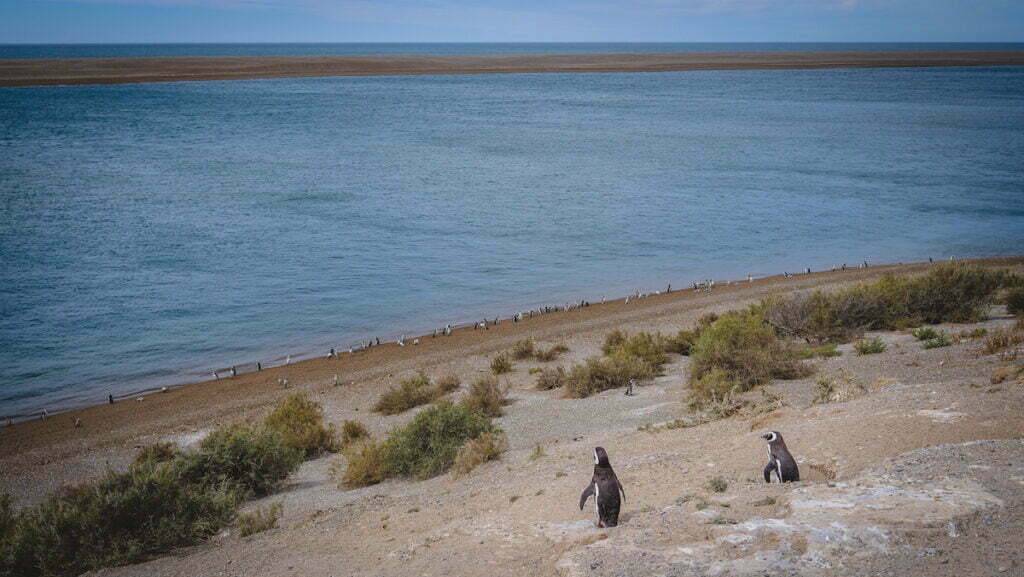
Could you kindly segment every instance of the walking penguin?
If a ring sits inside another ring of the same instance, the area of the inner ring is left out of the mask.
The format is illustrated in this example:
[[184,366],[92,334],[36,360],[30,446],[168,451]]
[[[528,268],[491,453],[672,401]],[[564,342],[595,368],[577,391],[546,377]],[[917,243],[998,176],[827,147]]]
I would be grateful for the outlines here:
[[782,437],[778,432],[773,431],[761,436],[768,442],[768,451],[769,461],[763,471],[765,482],[771,483],[771,473],[774,473],[779,483],[800,481],[798,466],[789,451]]
[[617,527],[620,508],[620,492],[624,502],[625,498],[624,490],[609,462],[608,456],[604,448],[597,446],[594,450],[595,464],[594,471],[591,483],[586,487],[581,496],[579,504],[581,511],[590,495],[594,495],[598,518],[597,527]]

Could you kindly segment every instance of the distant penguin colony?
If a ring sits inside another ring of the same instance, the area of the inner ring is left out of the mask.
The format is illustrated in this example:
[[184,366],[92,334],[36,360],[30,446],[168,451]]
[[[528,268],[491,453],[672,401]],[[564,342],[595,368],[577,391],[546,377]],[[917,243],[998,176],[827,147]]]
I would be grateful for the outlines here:
[[778,432],[772,431],[762,436],[768,443],[768,451],[769,461],[763,471],[765,482],[770,484],[773,473],[779,483],[800,481],[798,466],[790,453],[782,437]]
[[598,519],[596,527],[617,527],[621,503],[620,498],[621,493],[622,501],[626,500],[624,490],[609,462],[608,455],[603,447],[596,447],[594,451],[595,465],[592,479],[581,495],[579,505],[581,511],[590,495],[594,496]]

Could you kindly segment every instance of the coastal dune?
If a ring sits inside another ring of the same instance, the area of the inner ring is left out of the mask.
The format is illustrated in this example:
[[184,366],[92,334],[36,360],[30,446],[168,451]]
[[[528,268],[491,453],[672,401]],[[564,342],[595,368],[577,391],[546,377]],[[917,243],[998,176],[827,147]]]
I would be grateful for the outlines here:
[[203,57],[38,59],[0,59],[0,86],[27,86],[131,83],[301,77],[404,75],[613,72],[652,72],[702,70],[797,69],[962,66],[1024,66],[1024,51],[835,51],[828,52],[603,54],[429,55],[345,56]]

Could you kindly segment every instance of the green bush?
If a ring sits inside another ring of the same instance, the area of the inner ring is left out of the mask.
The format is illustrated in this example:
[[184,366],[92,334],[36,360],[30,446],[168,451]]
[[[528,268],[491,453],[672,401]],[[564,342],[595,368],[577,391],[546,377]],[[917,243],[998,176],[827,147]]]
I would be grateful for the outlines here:
[[453,466],[459,451],[467,442],[484,434],[500,435],[501,431],[493,426],[486,417],[449,403],[443,403],[429,407],[416,415],[410,423],[391,432],[384,442],[365,441],[354,445],[345,451],[347,465],[341,480],[343,485],[351,488],[372,485],[392,477],[404,476],[424,479],[442,474]]
[[458,388],[460,384],[457,376],[449,375],[440,379],[436,385],[432,385],[429,377],[421,372],[415,376],[401,381],[399,386],[384,392],[374,407],[375,411],[385,415],[395,415],[416,407],[433,402]]
[[847,342],[867,330],[891,330],[927,324],[973,322],[984,318],[1000,287],[1015,285],[1020,279],[1004,272],[988,270],[974,265],[959,263],[947,263],[935,267],[925,274],[917,277],[902,277],[888,276],[875,282],[865,283],[830,293],[817,292],[786,298],[772,298],[764,300],[765,317],[779,334],[821,342]]
[[923,327],[913,330],[912,334],[917,340],[921,341],[925,341],[937,338],[939,336],[940,332],[935,329],[931,327]]
[[490,369],[494,375],[501,375],[512,371],[513,367],[511,361],[505,353],[501,353],[493,358],[490,364]]
[[323,411],[321,405],[302,393],[288,395],[263,422],[267,428],[280,433],[286,445],[302,451],[306,458],[312,458],[327,452],[334,452],[337,447],[337,438],[333,427],[325,425],[323,421]]
[[442,474],[451,468],[459,449],[468,441],[486,433],[500,433],[486,417],[461,407],[445,403],[433,406],[420,413],[407,425],[392,432],[384,443],[382,449],[389,476],[409,476],[423,479]]
[[73,576],[91,570],[137,562],[174,548],[198,543],[231,522],[237,508],[238,496],[235,492],[219,488],[183,483],[170,467],[148,462],[125,473],[109,473],[98,481],[62,491],[40,504],[13,517],[4,539],[5,545],[0,564],[0,574],[25,577],[36,576]]
[[1010,289],[1007,294],[1005,300],[1008,312],[1013,315],[1018,316],[1024,315],[1024,287],[1019,287],[1019,286]]
[[640,332],[633,335],[623,335],[622,340],[611,346],[607,340],[603,349],[606,355],[611,357],[622,356],[637,358],[645,364],[650,366],[656,371],[667,362],[664,346],[658,337],[646,332]]
[[616,349],[625,343],[627,336],[622,330],[614,330],[606,335],[604,343],[602,347],[602,352],[606,355],[610,355]]
[[675,336],[662,337],[662,344],[665,352],[679,354],[684,356],[688,356],[694,344],[699,337],[699,331],[680,330]]
[[[758,309],[752,308],[747,310],[725,313],[711,325],[702,331],[691,352],[690,385],[698,402],[705,397],[704,390],[722,393],[727,387],[725,383],[730,383],[728,391],[742,392],[766,383],[774,378],[785,379],[799,378],[810,373],[811,369],[799,361],[792,347],[778,337],[774,330],[767,324]],[[717,373],[706,383],[701,380],[718,370],[725,374]]]
[[546,350],[538,348],[534,353],[534,358],[540,362],[549,362],[558,358],[561,354],[569,351],[569,348],[563,344],[557,344]]
[[922,348],[925,349],[930,349],[946,347],[953,344],[946,333],[940,330],[934,337],[924,341]]
[[502,408],[507,402],[507,388],[501,385],[495,377],[489,376],[482,376],[473,383],[468,393],[461,401],[461,405],[469,411],[487,417],[499,417],[504,413]]
[[211,488],[226,487],[244,498],[266,495],[278,487],[289,474],[296,470],[303,460],[303,451],[285,444],[282,434],[278,431],[246,425],[237,425],[216,430],[203,440],[198,451],[184,453],[168,465],[180,481],[186,484]]
[[529,358],[533,356],[535,352],[535,342],[531,339],[519,340],[514,344],[511,353],[513,358],[521,360]]
[[855,343],[854,347],[858,354],[861,355],[876,354],[884,352],[887,348],[885,343],[878,336],[871,339],[863,339]]
[[575,365],[568,371],[563,380],[565,385],[565,396],[569,398],[583,398],[605,390],[627,386],[631,379],[642,380],[651,379],[661,374],[661,369],[667,359],[661,339],[646,332],[637,333],[631,336],[621,331],[614,331],[607,335],[603,349],[606,356],[588,358],[584,363]]

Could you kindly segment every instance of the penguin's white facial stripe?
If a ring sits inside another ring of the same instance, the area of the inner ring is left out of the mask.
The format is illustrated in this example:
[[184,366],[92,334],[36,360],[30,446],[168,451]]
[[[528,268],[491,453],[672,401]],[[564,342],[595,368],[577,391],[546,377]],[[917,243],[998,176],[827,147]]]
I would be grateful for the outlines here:
[[769,434],[770,436],[768,440],[769,444],[771,442],[774,442],[777,438],[777,436],[775,432],[770,432]]
[[600,463],[597,451],[596,452],[596,448],[594,451],[594,461],[595,465]]

